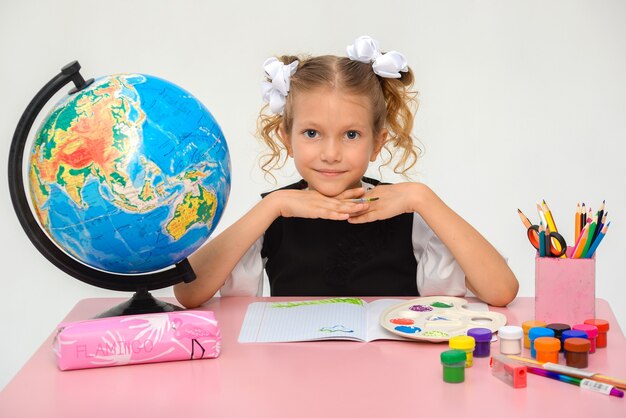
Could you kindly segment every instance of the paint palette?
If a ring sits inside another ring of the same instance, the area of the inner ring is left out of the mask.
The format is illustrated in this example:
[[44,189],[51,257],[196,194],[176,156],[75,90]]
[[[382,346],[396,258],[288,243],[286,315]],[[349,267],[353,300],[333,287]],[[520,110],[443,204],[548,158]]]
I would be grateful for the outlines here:
[[495,312],[470,310],[465,307],[468,303],[466,299],[444,296],[433,296],[413,299],[390,307],[381,314],[380,321],[381,326],[393,333],[406,338],[435,342],[446,342],[452,337],[459,335],[465,335],[468,329],[477,327],[488,328],[494,332],[506,324],[506,317],[502,314]]

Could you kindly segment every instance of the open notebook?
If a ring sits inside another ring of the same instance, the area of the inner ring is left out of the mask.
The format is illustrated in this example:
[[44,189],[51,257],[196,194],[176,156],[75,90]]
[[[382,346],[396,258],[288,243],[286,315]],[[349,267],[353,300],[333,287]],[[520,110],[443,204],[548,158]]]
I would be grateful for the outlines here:
[[[329,299],[309,300],[286,302],[256,302],[249,304],[238,340],[242,343],[257,342],[284,342],[341,339],[341,340],[370,341],[383,339],[400,340],[408,339],[386,329],[380,325],[381,314],[392,307],[407,301],[402,299],[379,299],[369,303],[359,298],[333,298]],[[487,305],[481,303],[471,308],[477,311],[488,310]]]

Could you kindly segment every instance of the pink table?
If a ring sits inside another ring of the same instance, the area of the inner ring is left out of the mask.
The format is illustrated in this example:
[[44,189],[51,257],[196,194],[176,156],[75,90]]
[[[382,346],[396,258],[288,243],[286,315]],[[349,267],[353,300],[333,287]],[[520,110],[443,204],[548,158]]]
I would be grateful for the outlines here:
[[[214,310],[223,328],[223,351],[219,359],[165,363],[60,372],[51,349],[52,334],[0,394],[0,417],[92,417],[161,416],[176,417],[209,416],[213,417],[348,416],[418,416],[456,413],[460,416],[537,416],[569,416],[589,416],[602,417],[625,416],[626,400],[585,391],[575,386],[529,374],[527,389],[513,389],[491,375],[487,358],[475,359],[474,366],[466,371],[466,381],[460,385],[443,383],[439,354],[447,347],[442,344],[384,341],[366,343],[342,341],[260,344],[238,344],[237,339],[248,303],[268,299],[231,297],[211,300],[203,309]],[[626,341],[607,302],[597,299],[597,316],[610,320],[609,347],[591,355],[589,370],[620,378],[626,378]],[[105,298],[81,300],[66,317],[68,321],[86,319],[122,301],[122,299]],[[533,298],[517,298],[507,309],[490,308],[506,314],[509,324],[516,324],[533,317]],[[303,298],[275,298],[271,300],[295,300]],[[492,352],[498,352],[498,344],[493,343]]]

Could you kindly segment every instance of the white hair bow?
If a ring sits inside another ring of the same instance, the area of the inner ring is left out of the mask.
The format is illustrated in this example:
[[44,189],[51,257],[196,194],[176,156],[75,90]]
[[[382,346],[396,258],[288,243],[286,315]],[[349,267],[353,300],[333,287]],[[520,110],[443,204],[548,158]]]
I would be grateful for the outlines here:
[[354,44],[347,47],[347,52],[349,59],[365,63],[372,63],[373,71],[378,75],[385,78],[401,78],[400,72],[408,72],[407,60],[404,55],[396,51],[390,51],[383,54],[380,52],[379,45],[377,41],[368,36],[361,36],[354,41]]
[[287,65],[284,64],[275,57],[270,57],[265,61],[263,65],[266,75],[271,81],[264,81],[262,84],[262,90],[263,100],[268,103],[271,111],[275,114],[283,114],[286,98],[290,88],[290,78],[295,72],[299,63],[297,60]]

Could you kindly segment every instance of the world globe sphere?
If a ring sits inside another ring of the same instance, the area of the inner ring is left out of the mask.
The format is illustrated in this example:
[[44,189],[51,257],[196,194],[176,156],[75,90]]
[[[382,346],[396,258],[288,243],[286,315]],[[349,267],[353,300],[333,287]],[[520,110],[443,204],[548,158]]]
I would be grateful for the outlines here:
[[56,245],[72,257],[91,267],[108,272],[131,274],[157,271],[173,265],[186,258],[206,241],[220,220],[230,193],[230,160],[228,148],[222,131],[215,119],[202,103],[187,91],[163,79],[143,74],[118,74],[100,78],[85,88],[63,98],[52,108],[37,131],[29,154],[28,173],[31,205],[40,224]]

